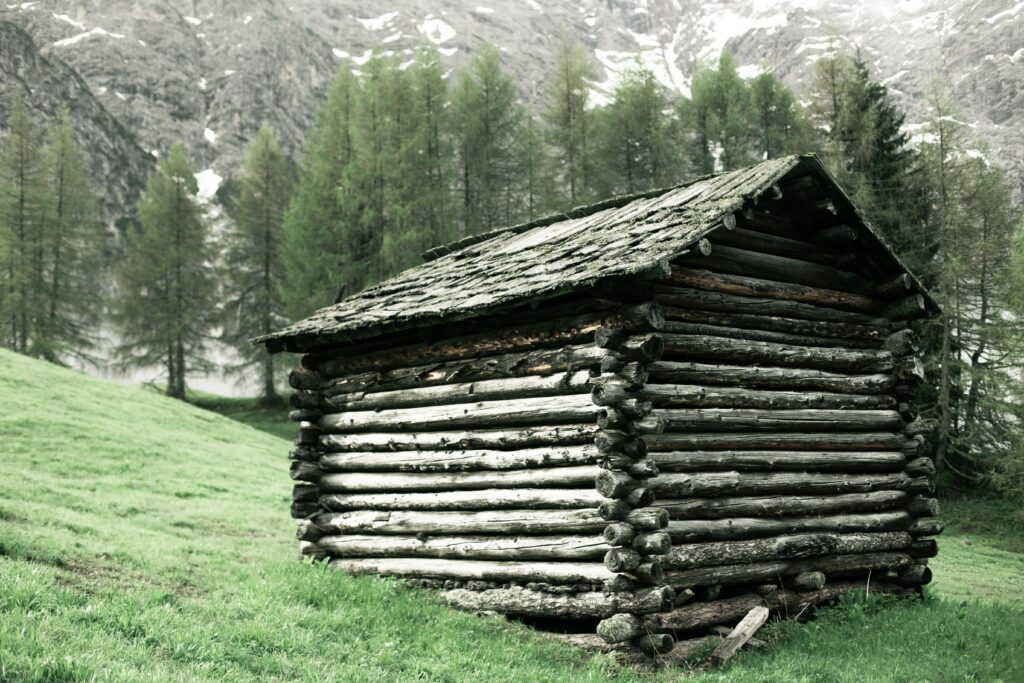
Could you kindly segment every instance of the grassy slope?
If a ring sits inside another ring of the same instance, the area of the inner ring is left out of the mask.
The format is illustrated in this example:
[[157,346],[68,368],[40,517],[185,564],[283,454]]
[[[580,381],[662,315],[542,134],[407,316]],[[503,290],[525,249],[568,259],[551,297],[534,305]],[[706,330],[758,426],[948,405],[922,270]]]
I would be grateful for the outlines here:
[[[288,517],[287,442],[271,434],[287,432],[264,412],[248,410],[245,403],[203,399],[205,405],[255,423],[260,429],[138,389],[116,386],[0,351],[0,572],[0,681],[149,680],[211,681],[230,680],[633,680],[637,675],[614,668],[606,659],[562,649],[516,625],[450,612],[429,596],[386,581],[347,577],[296,562],[292,522]],[[945,599],[875,611],[857,605],[836,611],[806,629],[784,624],[767,629],[775,644],[769,651],[744,653],[729,670],[699,677],[721,681],[998,680],[1024,680],[1021,546],[1013,528],[989,522],[992,511],[961,504],[950,514],[958,533],[945,537],[936,564],[936,595],[958,598],[976,594],[988,602],[969,606]],[[671,671],[656,678],[673,681],[682,675]]]

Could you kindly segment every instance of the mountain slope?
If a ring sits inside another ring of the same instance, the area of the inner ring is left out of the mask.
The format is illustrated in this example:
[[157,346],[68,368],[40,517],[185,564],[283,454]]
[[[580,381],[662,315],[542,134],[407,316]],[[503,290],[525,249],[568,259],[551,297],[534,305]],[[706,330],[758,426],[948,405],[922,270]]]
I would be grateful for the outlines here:
[[805,97],[812,65],[832,41],[852,49],[860,48],[878,78],[887,84],[909,115],[909,130],[915,133],[926,116],[929,83],[938,77],[952,84],[964,107],[964,116],[990,144],[992,157],[1008,165],[1024,184],[1024,140],[1019,132],[1024,121],[1024,4],[1014,0],[905,0],[895,3],[836,3],[825,0],[712,0],[479,0],[479,5],[446,0],[394,0],[382,6],[359,0],[229,0],[115,1],[42,0],[0,6],[0,15],[26,29],[46,55],[57,56],[77,71],[99,100],[149,150],[162,150],[178,137],[188,143],[199,165],[226,177],[236,170],[243,147],[264,120],[275,126],[289,152],[296,153],[317,103],[337,66],[359,69],[374,47],[408,60],[418,45],[434,43],[453,67],[463,63],[484,39],[497,45],[527,99],[537,102],[543,95],[543,81],[562,32],[579,38],[591,51],[598,68],[593,87],[596,102],[606,101],[622,71],[642,62],[667,86],[686,95],[694,71],[727,47],[736,53],[747,77],[765,68],[775,70]]
[[39,119],[48,120],[55,118],[65,106],[69,109],[79,135],[86,143],[96,177],[102,181],[105,214],[111,219],[125,216],[125,208],[136,201],[153,165],[153,158],[139,147],[132,133],[97,100],[90,88],[77,72],[58,59],[48,58],[40,53],[30,35],[13,23],[0,20],[0,120],[5,121],[8,115],[11,97],[15,89],[20,91]]

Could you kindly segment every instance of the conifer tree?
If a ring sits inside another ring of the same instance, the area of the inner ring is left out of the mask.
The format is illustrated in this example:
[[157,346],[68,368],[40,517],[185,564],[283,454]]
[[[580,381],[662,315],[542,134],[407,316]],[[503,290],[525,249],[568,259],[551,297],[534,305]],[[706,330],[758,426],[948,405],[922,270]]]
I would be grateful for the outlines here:
[[223,296],[223,338],[238,351],[241,362],[231,370],[239,372],[259,367],[262,404],[269,406],[280,402],[275,388],[278,372],[274,357],[260,345],[250,344],[250,338],[270,333],[284,325],[287,319],[280,291],[284,270],[281,254],[284,217],[291,191],[291,176],[288,162],[271,128],[264,124],[248,147],[239,179],[240,193],[231,213],[235,224],[226,237],[224,256]]
[[3,260],[0,276],[0,316],[3,344],[16,351],[28,352],[32,340],[42,291],[44,242],[41,233],[41,177],[43,170],[38,129],[20,93],[15,92],[6,134],[0,147],[0,254]]
[[802,118],[801,112],[791,91],[771,73],[761,73],[750,82],[751,100],[751,110],[755,141],[754,154],[755,160],[770,159],[792,153],[810,151],[807,140],[809,131]]
[[299,177],[284,220],[282,258],[284,278],[280,288],[288,318],[299,319],[335,301],[346,282],[346,271],[351,259],[348,227],[352,214],[351,203],[346,200],[346,175],[353,157],[352,122],[354,105],[360,86],[349,69],[342,67],[337,73],[319,110],[312,130],[307,134]]
[[729,52],[722,52],[716,68],[710,67],[699,70],[694,77],[691,89],[691,98],[680,103],[680,114],[685,126],[692,130],[688,154],[695,171],[700,174],[737,169],[752,162],[751,143],[753,138],[750,89],[739,75],[735,60]]
[[46,190],[42,195],[40,220],[41,266],[36,269],[43,279],[37,283],[41,305],[36,312],[37,320],[31,352],[55,363],[71,356],[88,359],[93,342],[92,332],[99,320],[101,299],[97,295],[102,267],[103,252],[107,237],[100,218],[100,203],[92,181],[87,158],[76,141],[73,122],[66,108],[48,129],[43,154],[43,169],[40,176]]
[[546,116],[551,144],[558,154],[560,176],[567,199],[574,205],[588,200],[590,193],[592,162],[591,117],[588,111],[589,87],[588,81],[594,77],[594,67],[583,45],[563,35],[547,88]]
[[499,53],[489,44],[476,51],[470,66],[461,73],[453,98],[454,124],[461,132],[456,141],[460,178],[460,188],[464,234],[472,234],[514,222],[517,210],[508,199],[516,183],[516,142],[523,115],[515,83],[502,68]]
[[600,163],[594,184],[601,196],[638,192],[667,185],[678,180],[678,164],[675,152],[676,148],[671,117],[665,114],[671,110],[668,95],[649,70],[640,69],[628,73],[615,90],[612,102],[596,114],[595,132],[597,139],[596,146]]
[[205,354],[210,327],[214,320],[214,284],[207,236],[196,200],[197,184],[184,146],[177,142],[161,160],[156,171],[148,179],[146,190],[138,205],[140,229],[127,235],[118,273],[117,298],[113,305],[114,317],[121,339],[118,353],[123,363],[130,367],[163,367],[167,377],[166,394],[181,399],[186,397],[186,377],[192,371],[208,369],[211,365]]

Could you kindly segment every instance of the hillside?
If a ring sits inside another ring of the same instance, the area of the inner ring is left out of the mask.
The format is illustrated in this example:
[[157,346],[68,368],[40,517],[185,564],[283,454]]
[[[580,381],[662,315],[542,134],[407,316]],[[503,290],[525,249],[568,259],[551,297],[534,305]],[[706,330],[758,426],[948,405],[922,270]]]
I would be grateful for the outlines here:
[[[448,611],[426,594],[386,581],[353,578],[298,562],[288,510],[287,441],[242,423],[138,388],[118,386],[0,350],[0,606],[0,681],[492,680],[565,681],[637,680],[638,676],[605,660],[561,648],[520,626]],[[959,505],[953,507],[954,532],[943,537],[941,555],[934,561],[939,599],[881,609],[870,603],[831,611],[809,628],[784,623],[762,632],[774,642],[769,650],[742,654],[731,668],[699,678],[718,681],[815,680],[1022,680],[1024,674],[1024,548],[1017,537],[1020,511]],[[206,399],[204,403],[246,417],[240,405]],[[665,672],[657,680],[678,680],[679,672]],[[264,429],[276,431],[261,415],[255,418]]]
[[[770,68],[805,98],[813,64],[833,41],[845,48],[861,50],[875,77],[887,85],[908,116],[907,130],[916,135],[927,114],[927,96],[932,80],[941,79],[952,85],[964,108],[963,118],[991,145],[990,156],[1009,166],[1018,183],[1024,183],[1024,140],[1019,133],[1024,115],[1024,4],[1010,0],[918,0],[895,3],[837,3],[815,0],[682,2],[678,0],[484,0],[478,4],[438,0],[393,0],[382,5],[353,0],[292,0],[288,2],[221,0],[95,2],[42,0],[0,5],[0,19],[15,23],[35,42],[32,48],[54,64],[66,64],[142,150],[165,150],[174,139],[184,140],[209,182],[236,172],[243,147],[265,120],[274,126],[290,154],[297,153],[318,101],[339,65],[359,70],[375,47],[404,61],[420,44],[433,43],[453,68],[465,62],[484,39],[497,45],[527,100],[538,102],[561,34],[577,37],[589,49],[596,67],[592,89],[594,103],[606,102],[622,72],[638,63],[646,65],[667,88],[687,96],[693,73],[727,47],[737,55],[746,78]],[[86,139],[93,157],[104,154],[108,140],[90,133]],[[35,93],[46,86],[40,76],[28,73],[19,84]],[[18,69],[0,49],[0,74],[6,82]],[[75,112],[82,128],[93,128],[90,111]],[[127,211],[126,196],[119,198],[122,213]],[[110,182],[109,168],[101,176]]]

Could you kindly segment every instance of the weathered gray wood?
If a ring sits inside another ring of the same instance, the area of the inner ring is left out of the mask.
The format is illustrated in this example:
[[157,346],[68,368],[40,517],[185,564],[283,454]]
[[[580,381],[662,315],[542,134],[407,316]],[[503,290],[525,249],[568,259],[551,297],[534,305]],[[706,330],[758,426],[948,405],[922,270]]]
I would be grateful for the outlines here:
[[908,548],[912,541],[911,534],[904,532],[855,533],[844,534],[824,532],[777,536],[761,539],[685,544],[673,547],[660,560],[665,570],[702,568],[717,565],[739,564],[809,557],[900,550]]
[[902,472],[863,474],[789,472],[761,472],[751,473],[729,472],[696,472],[692,473],[664,473],[647,481],[658,498],[714,497],[725,495],[758,495],[788,493],[808,495],[816,494],[865,492],[881,490],[903,490],[910,486],[912,479]]
[[901,435],[889,433],[781,433],[761,432],[725,433],[719,432],[701,433],[668,432],[670,433],[646,434],[641,437],[650,452],[681,450],[712,450],[716,449],[755,450],[892,450],[902,448],[906,440]]
[[492,328],[485,332],[456,337],[429,343],[419,343],[355,355],[331,355],[319,358],[311,357],[309,361],[317,372],[327,378],[392,368],[467,359],[589,342],[595,331],[603,326],[628,332],[657,329],[663,318],[657,306],[648,303],[613,311],[603,311],[501,328]]
[[812,337],[821,341],[811,345],[834,346],[843,346],[851,348],[878,348],[890,332],[893,325],[884,328],[851,323],[823,321],[750,313],[664,306],[666,320],[663,332],[676,331],[675,324],[682,323],[713,325],[727,333],[719,332],[720,337],[747,338],[747,331],[763,330]]
[[908,530],[914,537],[929,536],[936,536],[941,534],[944,529],[944,524],[941,520],[925,518],[915,518]]
[[842,270],[829,266],[796,259],[726,246],[718,246],[711,255],[683,257],[686,264],[703,269],[797,283],[817,287],[824,287],[859,293],[867,291],[863,277],[854,272]]
[[713,584],[732,585],[784,578],[812,571],[822,571],[827,576],[833,573],[856,572],[884,569],[900,569],[912,563],[911,555],[886,551],[860,554],[836,555],[793,560],[725,565],[683,570],[670,570],[665,572],[667,584],[675,588],[685,588]]
[[918,558],[931,558],[936,556],[938,552],[938,547],[936,539],[929,539],[915,538],[908,551],[911,557]]
[[826,583],[826,577],[824,573],[819,571],[813,571],[799,574],[787,580],[787,587],[799,591],[812,591],[822,589]]
[[293,480],[315,482],[321,477],[321,468],[317,463],[304,461],[293,461],[290,463],[289,474]]
[[[747,594],[705,603],[697,602],[678,607],[668,612],[651,614],[643,619],[643,628],[647,631],[692,631],[723,623],[734,623],[756,606],[762,605],[791,616],[804,612],[807,607],[828,603],[848,592],[866,588],[863,582],[849,581],[829,583],[819,591],[800,592],[787,590],[775,591],[767,595]],[[873,580],[870,585],[871,591],[899,595],[910,595],[914,592],[897,584]]]
[[382,492],[446,491],[529,487],[534,488],[557,487],[578,487],[586,485],[600,475],[609,472],[595,465],[585,465],[550,468],[461,472],[332,472],[323,474],[318,482],[320,489],[328,493],[357,491]]
[[604,555],[604,564],[607,569],[612,572],[629,572],[639,567],[642,561],[642,557],[637,551],[626,548],[611,548]]
[[863,372],[867,373],[884,372],[893,368],[892,354],[883,350],[856,350],[836,348],[802,346],[701,335],[664,334],[665,354],[668,358],[697,359],[706,359],[744,363],[820,369],[836,372]]
[[595,487],[598,491],[602,495],[608,498],[624,498],[626,494],[642,486],[644,481],[635,479],[627,473],[622,471],[608,470],[602,470],[595,474]]
[[623,642],[633,640],[643,634],[643,622],[637,615],[626,613],[619,613],[602,620],[597,626],[597,634],[608,643]]
[[[681,312],[677,309],[672,309],[671,319],[664,324],[662,331],[667,334],[702,335],[721,337],[734,339],[817,347],[868,349],[877,348],[879,342],[848,338],[830,337],[795,333],[769,329],[759,329],[764,326],[752,327],[737,327],[714,325],[705,320],[694,322],[679,320],[681,318],[697,318],[698,314]],[[797,328],[810,326],[808,325],[791,325]],[[782,325],[773,325],[773,327],[782,327]]]
[[842,410],[808,409],[778,410],[764,409],[655,409],[652,414],[666,421],[666,431],[809,431],[832,432],[863,431],[862,432],[899,430],[905,424],[899,413],[893,410]]
[[895,398],[887,395],[868,395],[826,392],[769,390],[742,388],[703,386],[691,384],[663,384],[649,383],[643,390],[643,397],[652,403],[655,408],[690,407],[751,408],[790,409],[803,408],[842,409],[895,409],[897,405]]
[[931,458],[919,457],[907,462],[905,470],[910,477],[930,477],[935,475],[936,471],[934,463]]
[[920,350],[920,340],[917,334],[913,330],[908,328],[895,332],[887,338],[883,344],[884,348],[897,357],[915,354]]
[[523,587],[513,587],[475,591],[458,589],[441,592],[442,596],[450,606],[469,611],[493,611],[508,615],[521,616],[539,616],[561,618],[605,618],[623,612],[639,614],[663,611],[672,608],[674,591],[666,586],[620,592],[580,592],[569,594],[561,594],[531,590]]
[[734,232],[714,231],[709,237],[713,245],[723,245],[814,262],[833,265],[841,261],[841,254],[833,250],[825,249],[802,240],[772,234],[746,228],[737,228]]
[[575,583],[602,582],[613,579],[617,576],[598,563],[552,562],[513,562],[419,558],[371,558],[353,559],[335,558],[330,560],[330,566],[353,574],[373,574],[385,576],[494,581],[507,581],[557,583]]
[[575,395],[503,400],[413,408],[347,412],[322,416],[319,427],[328,432],[346,432],[375,430],[396,431],[420,429],[442,429],[454,427],[491,427],[539,424],[547,425],[595,420],[599,408],[593,404],[589,395]]
[[660,499],[655,502],[655,506],[666,509],[672,519],[724,519],[742,517],[778,517],[859,512],[873,512],[903,507],[909,501],[909,495],[903,491],[884,490],[865,493],[851,493],[821,496],[805,495],[786,495],[739,497],[694,498],[678,500]]
[[597,368],[607,355],[606,351],[596,347],[591,343],[551,348],[411,366],[340,376],[325,382],[321,390],[324,395],[330,397],[361,392],[388,391],[525,376],[544,376]]
[[525,469],[597,464],[600,454],[597,447],[593,445],[561,446],[514,450],[460,450],[327,453],[319,461],[319,468],[328,472],[433,472]]
[[316,391],[320,389],[324,379],[316,372],[304,367],[300,367],[291,371],[288,376],[289,384],[293,389],[302,390]]
[[331,557],[425,557],[519,561],[526,560],[599,560],[611,549],[601,536],[531,536],[515,537],[493,536],[453,536],[443,531],[436,536],[331,535],[321,537],[318,543]]
[[742,646],[748,642],[762,625],[767,621],[770,611],[767,606],[755,606],[722,641],[711,654],[711,660],[720,665],[731,659]]
[[927,304],[924,296],[920,294],[913,294],[913,295],[900,299],[889,304],[883,311],[884,316],[894,320],[906,320],[918,318],[924,316],[927,311]]
[[545,376],[528,376],[476,381],[472,382],[366,393],[360,392],[336,395],[323,399],[324,412],[357,411],[467,403],[487,401],[587,393],[593,388],[591,370],[578,370],[570,373],[561,373]]
[[319,528],[315,526],[311,520],[307,519],[299,520],[296,532],[296,536],[297,540],[311,542],[316,542],[323,535]]
[[689,288],[741,296],[751,296],[785,300],[868,313],[877,313],[882,307],[879,301],[869,296],[820,287],[814,287],[787,282],[739,275],[733,275],[689,268],[674,265],[671,276],[666,280],[671,284]]
[[907,513],[900,511],[866,514],[847,514],[820,516],[771,518],[738,518],[703,520],[671,520],[667,528],[674,543],[693,543],[723,540],[738,540],[792,533],[823,532],[845,533],[893,531],[907,529],[911,519]]
[[940,512],[940,505],[937,499],[920,496],[915,496],[907,503],[907,511],[915,517],[930,517],[937,516]]
[[506,489],[491,489],[422,493],[342,493],[319,495],[319,503],[327,510],[338,511],[361,510],[497,510],[520,509],[572,509],[595,508],[606,499],[595,490],[591,484],[584,488],[574,489],[553,488],[549,489],[524,488]]
[[712,470],[772,471],[777,470],[866,472],[899,470],[905,464],[905,455],[900,451],[881,452],[871,451],[748,451],[726,450],[722,451],[672,451],[651,453],[649,459],[656,463],[660,473]]
[[632,548],[644,556],[648,556],[663,555],[668,552],[671,547],[671,539],[669,534],[662,531],[650,533],[640,533],[633,541]]
[[581,424],[484,430],[464,430],[421,432],[409,431],[390,433],[372,433],[328,434],[320,436],[319,445],[323,450],[331,452],[483,449],[514,449],[547,446],[556,446],[592,443],[600,428],[595,422]]
[[615,522],[605,527],[602,536],[607,544],[614,547],[627,547],[631,545],[636,536],[636,529],[632,526],[624,522]]
[[496,534],[500,535],[523,534],[561,534],[600,533],[607,524],[593,509],[579,510],[493,510],[474,512],[378,511],[368,510],[345,512],[326,512],[316,515],[313,521],[326,534],[366,533],[387,534]]
[[[676,317],[676,309],[712,311],[726,313],[755,315],[819,321],[829,323],[842,323],[875,329],[882,339],[895,328],[893,321],[885,317],[776,297],[742,295],[671,285],[656,284],[654,288],[654,298],[659,304],[669,307],[670,311],[661,311],[668,320]],[[856,329],[859,337],[868,334],[867,329]]]

